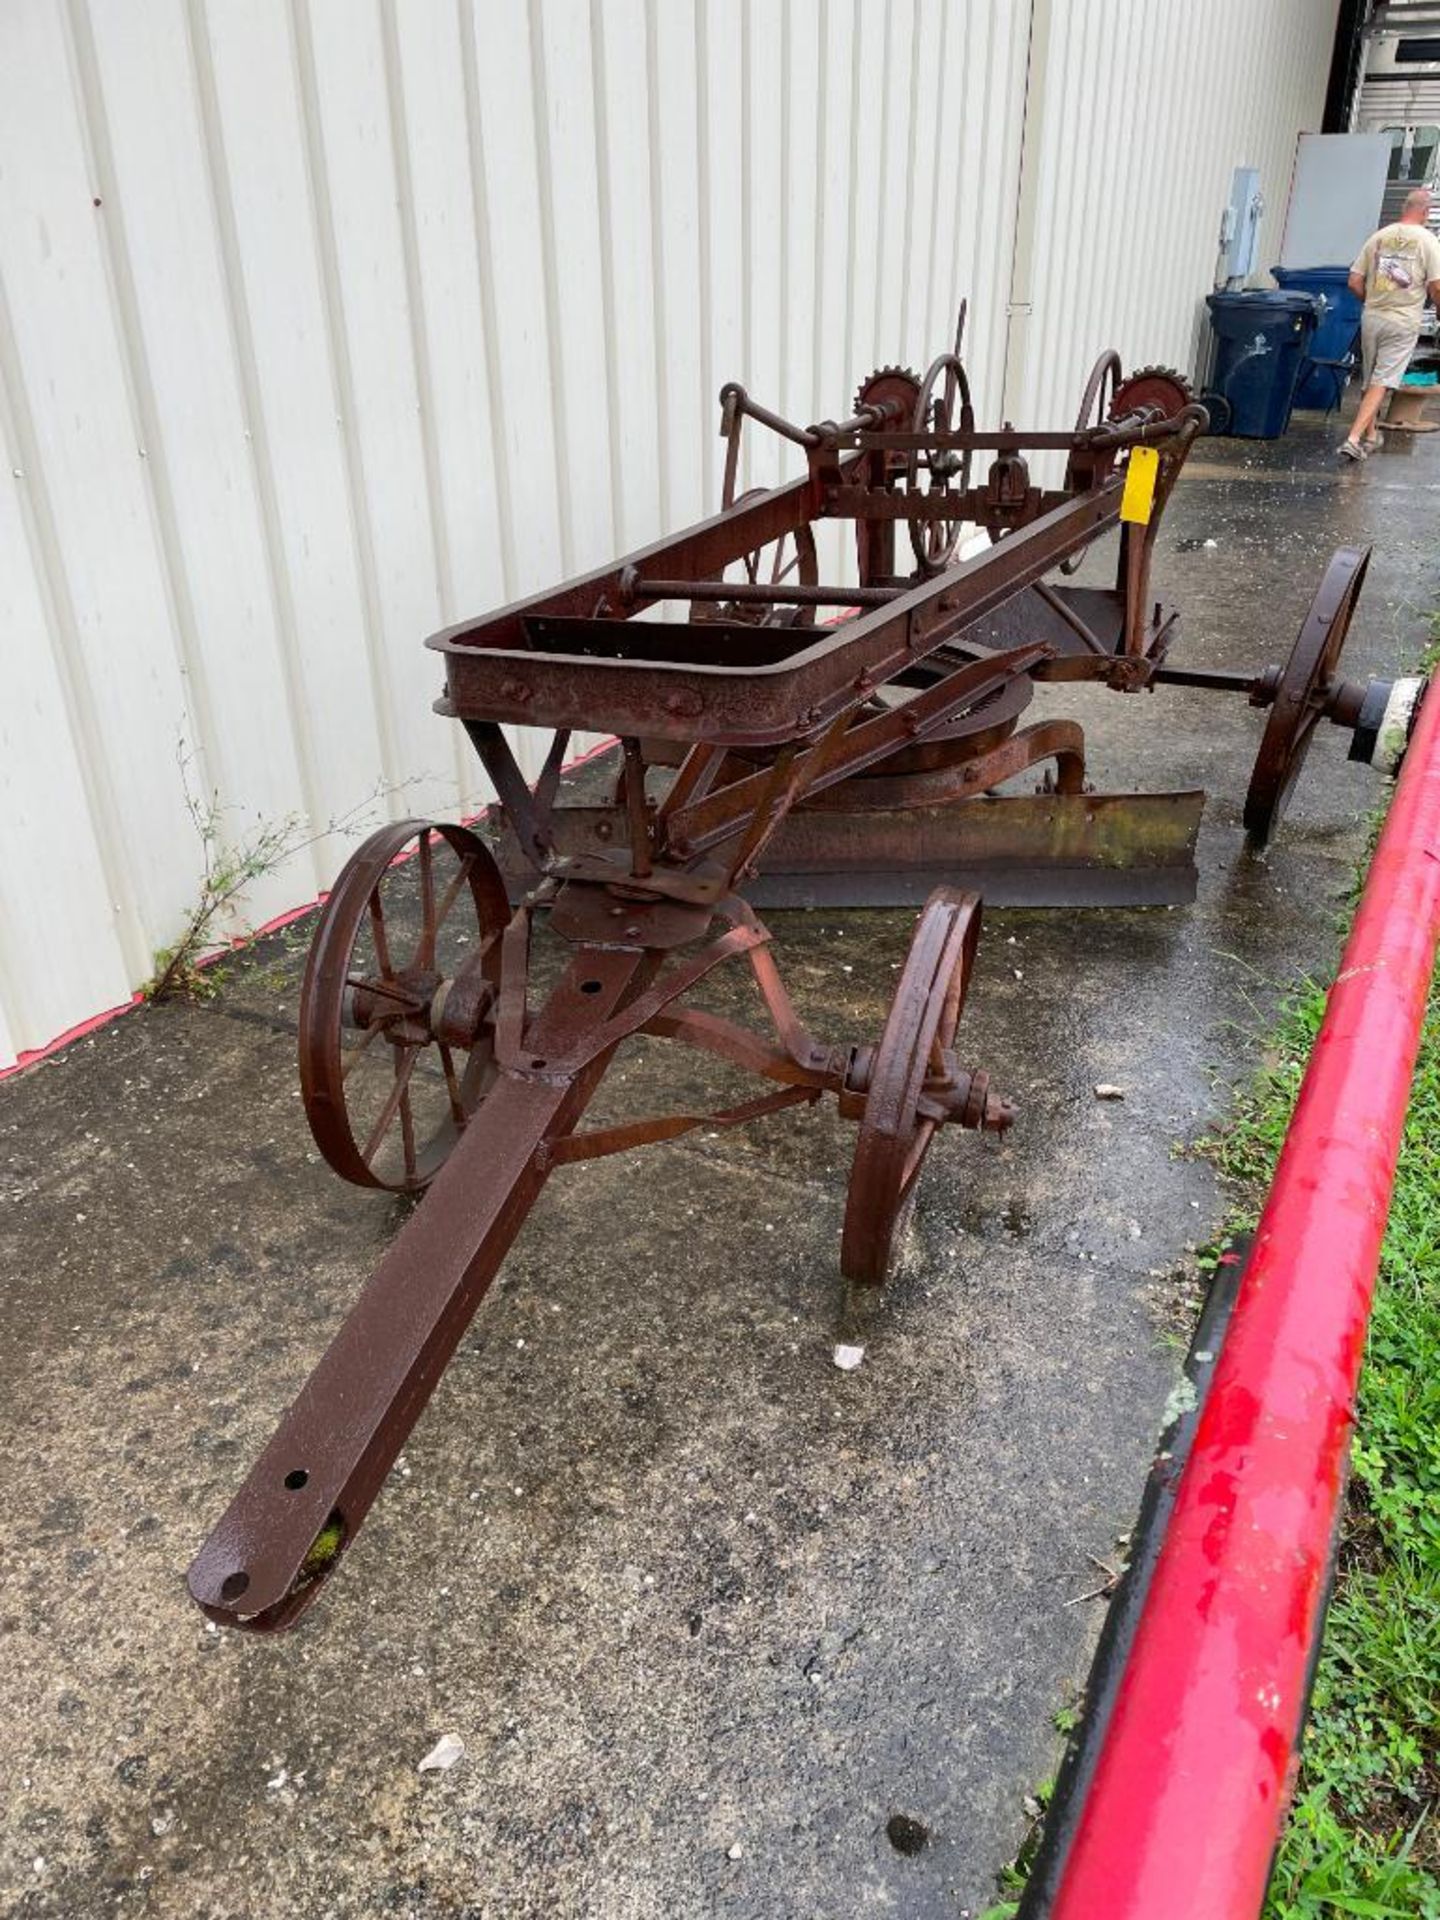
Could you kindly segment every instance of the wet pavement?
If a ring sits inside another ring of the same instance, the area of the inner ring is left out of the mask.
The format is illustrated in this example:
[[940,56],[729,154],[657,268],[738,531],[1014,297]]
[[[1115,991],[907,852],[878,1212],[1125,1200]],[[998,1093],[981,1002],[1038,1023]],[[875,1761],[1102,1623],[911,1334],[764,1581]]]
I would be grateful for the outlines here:
[[[1117,1564],[1177,1365],[1174,1331],[1193,1249],[1219,1227],[1224,1206],[1205,1161],[1175,1150],[1203,1133],[1257,1055],[1257,1030],[1296,971],[1324,968],[1376,785],[1333,729],[1318,738],[1278,844],[1262,859],[1245,852],[1238,817],[1261,720],[1241,699],[1175,690],[1134,698],[1060,689],[1050,699],[1087,721],[1099,785],[1209,788],[1197,905],[1172,911],[989,915],[960,1044],[1024,1109],[1005,1143],[950,1131],[931,1154],[906,1260],[858,1373],[829,1364],[849,1129],[823,1109],[562,1172],[552,1180],[343,1568],[298,1633],[259,1641],[209,1629],[184,1596],[183,1569],[404,1216],[399,1203],[343,1186],[315,1157],[296,1095],[292,1038],[305,926],[261,943],[212,1004],[147,1009],[0,1089],[0,1440],[8,1460],[0,1536],[0,1707],[11,1753],[0,1842],[0,1911],[21,1920],[131,1912],[196,1920],[365,1915],[767,1920],[976,1913],[1027,1826],[1022,1799],[1057,1763],[1056,1713],[1073,1699],[1099,1626],[1098,1563]],[[1333,546],[1378,544],[1344,667],[1353,678],[1414,663],[1436,601],[1440,452],[1418,438],[1352,472],[1334,471],[1331,434],[1313,425],[1277,446],[1204,442],[1168,513],[1156,585],[1186,613],[1175,659],[1233,667],[1283,659]],[[912,915],[771,915],[781,967],[802,1011],[827,1038],[877,1037]],[[623,1057],[593,1117],[638,1112],[736,1085],[650,1044]],[[466,1748],[450,1770],[419,1774],[419,1759],[447,1732]],[[739,975],[711,1003],[740,1010]]]

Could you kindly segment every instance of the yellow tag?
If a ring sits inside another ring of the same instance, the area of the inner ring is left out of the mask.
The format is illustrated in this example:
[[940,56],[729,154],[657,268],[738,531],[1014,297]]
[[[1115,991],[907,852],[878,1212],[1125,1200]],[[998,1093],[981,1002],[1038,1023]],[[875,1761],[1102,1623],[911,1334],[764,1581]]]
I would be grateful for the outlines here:
[[1140,444],[1132,449],[1128,461],[1120,511],[1121,521],[1146,525],[1151,517],[1159,463],[1158,450]]

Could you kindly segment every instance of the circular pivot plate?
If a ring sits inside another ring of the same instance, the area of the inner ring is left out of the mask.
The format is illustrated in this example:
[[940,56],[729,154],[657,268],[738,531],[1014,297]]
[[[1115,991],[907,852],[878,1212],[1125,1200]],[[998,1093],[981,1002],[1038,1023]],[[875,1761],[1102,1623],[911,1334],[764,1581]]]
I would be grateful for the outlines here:
[[493,1017],[499,987],[500,937],[510,917],[505,887],[489,850],[474,834],[458,826],[405,819],[368,836],[347,862],[321,912],[307,961],[299,1012],[299,1066],[303,1103],[315,1142],[333,1170],[358,1185],[418,1193],[438,1171],[493,1080]]
[[1157,366],[1139,369],[1121,380],[1113,394],[1109,416],[1114,421],[1143,409],[1151,409],[1161,418],[1171,418],[1190,403],[1192,396],[1188,381],[1176,370]]
[[952,1048],[967,990],[980,930],[980,897],[940,887],[930,896],[919,918],[881,1040],[873,1058],[847,1194],[841,1253],[841,1271],[848,1282],[879,1287],[889,1275],[896,1247],[908,1215],[920,1169],[939,1122],[920,1114],[919,1103],[927,1085],[944,1084],[955,1071]]
[[1330,561],[1278,683],[1252,773],[1243,813],[1244,826],[1255,845],[1266,844],[1283,814],[1324,707],[1368,567],[1370,548],[1339,548]]
[[[1034,696],[1034,683],[1028,674],[1019,674],[918,740],[903,746],[852,777],[860,779],[881,778],[958,766],[985,753],[1011,735]],[[909,698],[941,677],[941,668],[956,664],[954,656],[964,657],[964,648],[945,649],[895,678],[882,689],[873,702],[874,708],[903,706]],[[849,782],[828,791],[842,796]]]

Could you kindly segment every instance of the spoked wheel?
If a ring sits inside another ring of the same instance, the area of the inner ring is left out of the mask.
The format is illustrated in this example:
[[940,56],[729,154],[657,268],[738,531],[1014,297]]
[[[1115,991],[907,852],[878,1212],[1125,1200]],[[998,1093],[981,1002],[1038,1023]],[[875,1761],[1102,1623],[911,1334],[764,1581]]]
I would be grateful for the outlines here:
[[841,1271],[850,1286],[877,1288],[887,1280],[913,1200],[920,1169],[940,1121],[921,1110],[926,1090],[943,1091],[955,1085],[956,1065],[952,1049],[973,966],[982,918],[979,896],[941,888],[931,894],[917,924],[881,1040],[871,1060],[865,1102],[848,1189],[841,1248]]
[[[781,588],[787,581],[810,588],[818,584],[817,551],[812,528],[807,523],[727,564],[718,578],[732,580],[735,584]],[[697,601],[690,605],[690,620],[697,624],[720,620],[733,624],[805,626],[814,625],[817,610],[814,605],[761,604],[741,601],[731,602]],[[726,505],[735,506],[764,495],[765,488],[751,488]]]
[[[974,417],[967,375],[957,352],[938,355],[922,379],[911,422],[912,433],[973,432]],[[920,569],[929,574],[939,573],[952,563],[963,529],[964,519],[911,521],[907,522],[913,552]],[[947,491],[951,477],[959,472],[961,494],[969,490],[972,454],[968,447],[962,454],[954,450],[938,450],[927,456],[917,448],[908,457],[907,482],[910,492],[917,492],[922,461],[927,461],[932,477],[931,496],[935,494],[934,480]],[[938,397],[935,387],[944,378]]]
[[1368,567],[1370,548],[1339,548],[1330,561],[1288,661],[1278,680],[1248,789],[1243,817],[1245,827],[1254,844],[1265,845],[1283,816],[1316,727],[1325,712],[1340,657]]
[[493,1026],[499,984],[500,938],[511,914],[500,872],[484,843],[463,827],[406,819],[369,836],[346,863],[325,905],[310,948],[300,1005],[299,1060],[302,1097],[315,1142],[333,1170],[358,1185],[418,1193],[433,1179],[493,1080]]
[[1089,374],[1078,411],[1075,430],[1077,434],[1099,426],[1108,419],[1123,372],[1120,356],[1112,349],[1107,349],[1098,357]]
[[[1078,435],[1094,429],[1109,419],[1116,392],[1124,374],[1119,354],[1108,348],[1098,356],[1088,376],[1077,413],[1075,431]],[[1084,549],[1061,563],[1061,573],[1074,574],[1084,559]],[[1068,491],[1078,484],[1073,457],[1067,468],[1065,484]],[[1113,456],[1106,464],[1107,468],[1113,463]]]

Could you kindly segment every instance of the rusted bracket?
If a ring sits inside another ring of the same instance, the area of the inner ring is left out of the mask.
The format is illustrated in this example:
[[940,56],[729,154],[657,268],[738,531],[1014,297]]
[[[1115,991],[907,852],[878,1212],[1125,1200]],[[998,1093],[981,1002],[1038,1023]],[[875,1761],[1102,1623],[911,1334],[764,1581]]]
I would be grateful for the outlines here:
[[504,731],[497,723],[480,720],[465,720],[465,728],[491,780],[505,814],[513,826],[521,848],[536,871],[541,871],[554,846],[551,817],[571,733],[565,726],[555,730],[544,764],[533,790],[520,769]]
[[[840,741],[809,748],[801,759],[824,752],[827,763],[805,782],[807,791],[815,794],[866,769],[908,742],[922,739],[956,713],[1050,656],[1052,650],[1043,643],[1033,643],[972,661],[946,675],[901,708],[850,725]],[[752,818],[765,798],[772,778],[769,769],[736,781],[671,816],[667,830],[671,847],[688,859],[732,837],[738,823]]]
[[588,1160],[670,1141],[699,1128],[730,1129],[798,1104],[814,1104],[825,1090],[821,1087],[792,1086],[721,1110],[659,1116],[603,1128],[581,1131],[544,1143],[537,1149],[547,1170],[574,1162]]
[[580,1041],[558,1057],[532,1056],[528,1069],[547,1078],[572,1078],[599,1055],[609,1052],[624,1039],[640,1031],[647,1023],[726,960],[769,941],[770,933],[747,912],[747,922],[735,926],[658,980],[617,1013],[591,1026]]

